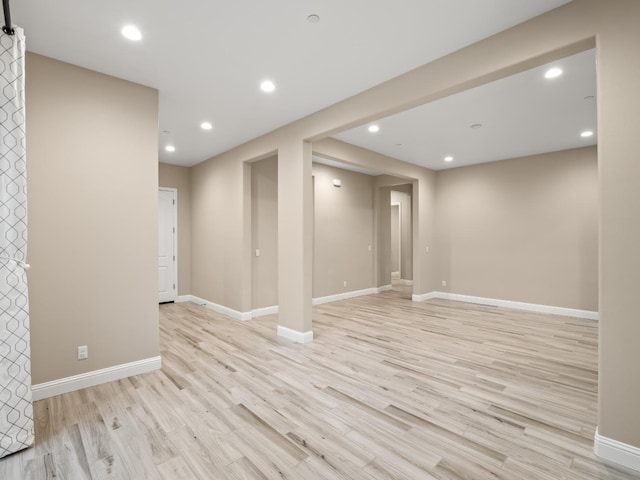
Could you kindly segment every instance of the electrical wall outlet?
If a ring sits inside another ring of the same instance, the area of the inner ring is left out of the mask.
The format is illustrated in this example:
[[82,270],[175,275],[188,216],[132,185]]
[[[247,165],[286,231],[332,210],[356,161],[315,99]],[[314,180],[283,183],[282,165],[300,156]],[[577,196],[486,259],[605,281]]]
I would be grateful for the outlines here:
[[343,283],[343,286],[346,287],[347,287],[347,283],[346,279]]
[[84,345],[86,346],[78,346],[77,349],[77,359],[79,360],[83,360],[88,358],[88,346]]
[[445,287],[447,286],[447,284],[446,280],[443,280],[442,282],[442,286]]

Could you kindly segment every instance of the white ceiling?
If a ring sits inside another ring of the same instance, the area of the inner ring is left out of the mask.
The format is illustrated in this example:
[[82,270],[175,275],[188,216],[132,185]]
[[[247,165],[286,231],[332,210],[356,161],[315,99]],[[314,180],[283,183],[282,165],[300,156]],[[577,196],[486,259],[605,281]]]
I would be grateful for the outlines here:
[[[335,135],[339,139],[402,160],[436,170],[587,146],[597,144],[595,51],[591,50],[409,110],[373,123],[381,128],[375,135],[368,131],[369,124]],[[544,75],[550,67],[560,67],[564,72],[559,78],[546,79]],[[586,130],[594,131],[593,137],[583,138],[579,134]],[[445,156],[453,156],[454,160],[448,163],[444,162]],[[472,124],[481,124],[482,128],[470,129]]]
[[[426,63],[570,1],[568,0],[404,0],[393,2],[386,0],[181,0],[113,0],[105,1],[69,0],[20,0],[12,3],[13,22],[26,30],[28,50],[158,89],[160,93],[160,118],[159,133],[160,161],[182,165],[192,165]],[[130,23],[137,24],[145,38],[134,44],[120,36],[120,27]],[[265,78],[271,78],[278,86],[274,94],[266,95],[257,86]],[[205,119],[215,124],[213,131],[203,132],[199,126]],[[310,14],[319,14],[321,21],[313,25],[306,20]],[[163,151],[167,142],[176,145],[174,154]]]

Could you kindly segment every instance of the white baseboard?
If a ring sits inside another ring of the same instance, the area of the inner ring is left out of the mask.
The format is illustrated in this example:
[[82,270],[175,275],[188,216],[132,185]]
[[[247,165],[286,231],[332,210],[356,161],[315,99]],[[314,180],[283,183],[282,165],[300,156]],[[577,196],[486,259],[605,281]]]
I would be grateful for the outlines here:
[[444,298],[438,296],[439,292],[432,292],[428,293],[419,295],[413,294],[412,297],[412,301],[416,302],[420,302],[429,300],[437,298]]
[[268,315],[277,314],[279,311],[279,306],[277,305],[273,305],[275,306],[266,307],[252,310],[251,314],[252,318],[255,318]]
[[[246,321],[255,318],[279,313],[279,305],[255,309],[248,312],[242,312],[214,303],[193,295],[184,295],[177,298],[176,302],[185,302],[189,301],[206,307],[237,320]],[[384,286],[371,288],[322,297],[312,299],[312,305],[317,305],[367,295],[378,294],[383,292],[392,290],[392,285],[384,285]]]
[[594,453],[600,458],[605,461],[620,465],[626,468],[640,472],[640,448],[635,447],[606,437],[600,435],[596,429],[594,444]]
[[237,320],[244,321],[250,320],[252,317],[252,312],[242,312],[203,299],[193,295],[190,295],[190,301],[197,304],[202,305],[210,309],[222,314],[230,317]]
[[39,384],[32,385],[32,396],[35,401],[90,387],[109,382],[132,376],[161,369],[161,357],[157,356],[151,358],[114,366]]
[[370,295],[378,293],[378,288],[368,288],[366,289],[348,292],[322,297],[312,298],[312,305],[318,305],[338,301],[357,297],[366,295]]
[[277,330],[277,335],[295,342],[305,344],[312,342],[313,338],[313,331],[303,332],[296,331],[280,325],[278,325]]
[[413,295],[413,300],[418,302],[433,299],[445,299],[478,304],[501,307],[547,314],[567,316],[572,317],[593,320],[598,320],[599,316],[598,312],[536,304],[471,296],[436,291],[421,295]]

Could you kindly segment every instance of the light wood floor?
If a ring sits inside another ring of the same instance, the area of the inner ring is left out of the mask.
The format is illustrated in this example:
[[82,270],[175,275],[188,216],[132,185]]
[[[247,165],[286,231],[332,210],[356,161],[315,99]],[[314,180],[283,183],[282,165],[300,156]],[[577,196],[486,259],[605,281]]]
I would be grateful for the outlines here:
[[264,317],[243,324],[191,303],[160,306],[163,370],[36,402],[36,447],[0,461],[0,479],[287,479],[618,479],[640,478],[601,464],[592,453],[596,416],[597,364],[597,323],[445,301],[412,303],[402,290],[314,307],[314,343],[303,346],[276,337],[276,316]]

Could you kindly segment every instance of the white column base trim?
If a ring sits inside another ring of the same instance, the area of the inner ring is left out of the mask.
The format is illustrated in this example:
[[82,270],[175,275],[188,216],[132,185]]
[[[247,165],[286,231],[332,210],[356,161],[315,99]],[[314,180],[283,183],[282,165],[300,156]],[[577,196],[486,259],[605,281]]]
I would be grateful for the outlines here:
[[230,317],[237,320],[244,321],[250,320],[252,317],[252,312],[241,312],[222,305],[217,304],[203,299],[193,295],[190,295],[190,302],[198,304],[204,306],[216,312]]
[[445,299],[478,304],[501,307],[547,314],[558,315],[594,320],[598,320],[599,316],[598,312],[575,309],[512,301],[470,296],[436,291],[421,295],[413,295],[412,300],[418,302],[433,299]]
[[252,310],[251,314],[252,318],[255,318],[264,316],[268,315],[277,314],[279,311],[279,307],[280,306],[276,305],[274,306],[266,307]]
[[94,386],[132,376],[161,369],[161,357],[157,356],[146,359],[97,370],[56,380],[34,385],[32,385],[32,399],[36,401]]
[[413,284],[413,280],[401,279],[397,279],[398,283],[403,284],[401,285],[412,286]]
[[277,335],[279,336],[298,343],[306,344],[312,342],[313,338],[313,331],[303,332],[296,331],[280,325],[278,325],[277,330]]
[[640,472],[640,448],[635,447],[606,437],[600,435],[596,429],[594,444],[594,453],[601,459],[624,467],[633,470]]

